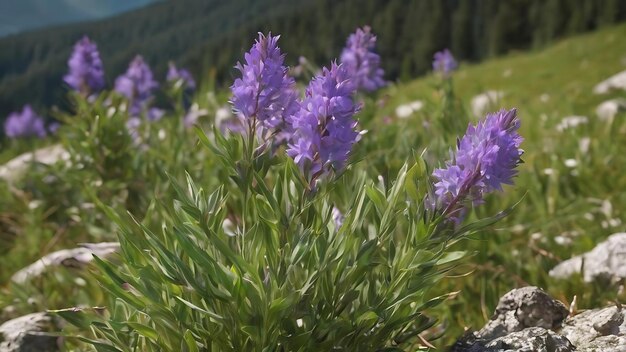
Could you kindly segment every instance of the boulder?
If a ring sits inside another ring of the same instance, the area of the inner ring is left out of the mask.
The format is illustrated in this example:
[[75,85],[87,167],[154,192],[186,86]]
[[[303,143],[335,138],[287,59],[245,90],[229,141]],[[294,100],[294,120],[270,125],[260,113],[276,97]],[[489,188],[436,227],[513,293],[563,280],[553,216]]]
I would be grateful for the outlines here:
[[621,111],[626,111],[626,99],[620,98],[615,99],[607,100],[598,105],[596,109],[596,113],[599,119],[603,121],[610,121]]
[[417,100],[406,104],[400,105],[396,107],[395,112],[397,117],[403,119],[407,118],[414,113],[422,109],[424,105],[423,101]]
[[585,282],[592,282],[597,279],[614,281],[622,278],[626,278],[626,233],[617,233],[608,237],[605,241],[598,244],[595,248],[588,252],[571,258],[562,262],[549,271],[549,275],[556,278],[566,278],[576,274],[582,274]]
[[626,90],[626,71],[621,71],[623,72],[618,73],[599,83],[594,87],[593,92],[596,94],[604,94],[610,92],[611,90],[618,89]]
[[60,250],[46,255],[30,265],[16,272],[11,279],[13,283],[22,284],[33,278],[41,275],[50,268],[62,266],[67,267],[83,267],[93,260],[93,256],[106,257],[117,251],[120,245],[116,242],[105,242],[101,243],[89,243],[83,244],[78,248]]
[[70,154],[62,146],[57,144],[19,155],[3,165],[0,165],[0,178],[10,182],[16,181],[26,173],[32,163],[39,163],[47,165],[52,165],[59,161],[69,162]]
[[472,112],[475,116],[480,118],[484,116],[487,112],[503,98],[504,93],[500,91],[489,90],[473,97],[471,100],[471,106]]
[[478,338],[491,340],[506,335],[512,332],[518,332],[530,327],[540,327],[546,329],[553,329],[559,326],[569,313],[565,305],[549,296],[546,292],[536,287],[530,286],[512,290],[501,297],[494,314],[489,322],[480,330],[475,334]]
[[58,329],[53,318],[45,313],[34,313],[14,319],[8,321],[0,325],[0,351],[7,352],[48,352],[59,351],[58,337],[48,333]]
[[501,298],[492,319],[479,331],[466,333],[450,348],[451,352],[491,352],[536,351],[555,352],[586,351],[591,352],[626,351],[626,327],[623,311],[621,305],[583,311],[576,315],[568,317],[569,312],[562,303],[554,299],[537,287],[526,287],[510,291]]
[[626,351],[626,326],[624,323],[624,314],[622,308],[613,306],[615,307],[587,310],[566,320],[560,333],[577,346],[578,351]]

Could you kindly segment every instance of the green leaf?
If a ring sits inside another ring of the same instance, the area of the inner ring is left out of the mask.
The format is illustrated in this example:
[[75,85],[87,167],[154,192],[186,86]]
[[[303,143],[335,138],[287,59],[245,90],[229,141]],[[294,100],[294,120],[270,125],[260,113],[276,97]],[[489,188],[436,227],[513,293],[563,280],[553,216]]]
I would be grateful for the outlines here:
[[128,326],[137,331],[140,335],[152,340],[155,342],[158,340],[159,336],[158,332],[152,328],[143,324],[138,323],[134,322],[127,322]]

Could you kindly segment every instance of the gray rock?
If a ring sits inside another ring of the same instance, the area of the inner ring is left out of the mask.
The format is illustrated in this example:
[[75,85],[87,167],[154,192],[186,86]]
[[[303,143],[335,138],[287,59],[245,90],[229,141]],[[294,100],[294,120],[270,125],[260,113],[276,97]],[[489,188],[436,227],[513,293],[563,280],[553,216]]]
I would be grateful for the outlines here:
[[559,264],[550,271],[549,275],[556,278],[566,278],[576,274],[582,273],[585,282],[592,282],[597,279],[617,280],[622,278],[626,278],[626,233],[617,233],[608,237],[607,240],[599,244],[591,251],[571,258]]
[[564,305],[552,298],[543,291],[535,287],[526,287],[510,291],[500,299],[493,318],[479,332],[467,333],[453,345],[450,352],[494,352],[525,351],[566,352],[573,351],[596,352],[607,352],[626,351],[626,324],[621,306],[588,310],[567,318],[568,312]]
[[529,286],[510,291],[501,298],[491,319],[476,335],[479,339],[489,340],[504,336],[512,332],[521,331],[530,327],[540,327],[546,329],[553,329],[559,326],[569,313],[565,305],[551,297],[540,288]]
[[487,351],[526,352],[568,352],[577,351],[576,347],[566,338],[550,330],[539,327],[531,327],[523,330],[511,333],[488,342],[485,346]]
[[578,351],[626,351],[626,326],[624,323],[624,314],[621,308],[615,307],[608,307],[599,309],[587,310],[566,320],[560,333],[567,338],[578,347]]
[[23,284],[34,277],[42,275],[48,268],[61,266],[68,267],[83,267],[93,260],[93,255],[101,257],[106,257],[117,251],[120,246],[118,242],[104,242],[102,243],[89,243],[83,244],[78,248],[60,250],[46,255],[30,265],[16,272],[11,278],[12,282],[19,284]]
[[58,351],[59,347],[57,341],[59,337],[48,334],[48,332],[55,331],[56,327],[53,319],[45,313],[33,313],[6,322],[0,326],[0,334],[1,338],[0,347],[0,351],[5,352],[49,352]]

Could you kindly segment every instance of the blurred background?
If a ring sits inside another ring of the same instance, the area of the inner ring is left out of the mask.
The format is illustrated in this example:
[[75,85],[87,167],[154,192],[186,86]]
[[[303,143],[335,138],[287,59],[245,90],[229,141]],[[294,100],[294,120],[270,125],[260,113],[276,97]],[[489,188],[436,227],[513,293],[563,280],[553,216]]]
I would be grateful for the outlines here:
[[434,52],[447,48],[461,61],[475,62],[514,51],[540,48],[560,38],[618,23],[626,19],[626,2],[618,0],[373,0],[175,0],[169,1],[139,0],[4,0],[0,2],[0,119],[29,102],[37,109],[64,103],[66,88],[61,84],[72,45],[85,34],[98,43],[109,82],[124,71],[128,62],[137,54],[141,54],[159,77],[164,76],[169,60],[189,68],[196,78],[213,75],[219,86],[229,85],[232,80],[234,64],[249,46],[253,34],[259,31],[284,34],[280,45],[287,54],[287,64],[295,65],[300,55],[320,66],[335,57],[345,43],[345,39],[357,26],[370,25],[378,37],[378,48],[387,79],[405,81],[429,72]]

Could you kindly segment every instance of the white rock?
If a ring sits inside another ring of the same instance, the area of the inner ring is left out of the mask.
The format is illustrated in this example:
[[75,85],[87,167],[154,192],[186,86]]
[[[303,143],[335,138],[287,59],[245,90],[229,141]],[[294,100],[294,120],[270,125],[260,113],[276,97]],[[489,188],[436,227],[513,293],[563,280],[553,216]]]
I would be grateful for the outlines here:
[[626,90],[626,71],[622,71],[601,82],[594,87],[593,92],[596,94],[604,94],[614,89],[619,89]]
[[417,100],[406,104],[400,105],[396,108],[395,112],[397,117],[403,119],[407,118],[413,114],[414,113],[422,109],[424,104],[421,100]]
[[70,158],[70,154],[62,146],[57,144],[19,155],[5,164],[0,166],[0,178],[10,182],[12,182],[20,178],[28,169],[32,163],[39,163],[48,165],[52,165],[60,161],[65,161],[67,165]]
[[12,276],[11,281],[22,285],[32,278],[42,275],[48,269],[52,267],[64,266],[69,267],[81,267],[92,261],[94,255],[101,257],[106,257],[117,251],[120,246],[118,242],[105,242],[101,243],[88,243],[82,244],[79,248],[59,250],[46,255],[30,265],[18,271]]
[[591,251],[571,258],[559,264],[550,271],[549,275],[556,278],[566,278],[576,273],[582,273],[583,277],[586,282],[592,282],[597,278],[602,278],[615,279],[626,278],[626,233],[617,233],[608,237],[607,240],[599,244]]
[[500,91],[490,90],[475,96],[471,100],[471,105],[472,113],[477,117],[482,117],[487,111],[491,106],[496,104],[504,97],[504,93]]
[[574,116],[570,116],[564,117],[561,121],[556,127],[557,131],[561,132],[567,129],[576,127],[583,124],[587,124],[589,119],[585,116],[581,116],[575,115]]
[[618,112],[626,110],[626,99],[620,98],[615,99],[607,100],[598,105],[596,109],[596,113],[601,121],[608,121],[613,119]]

